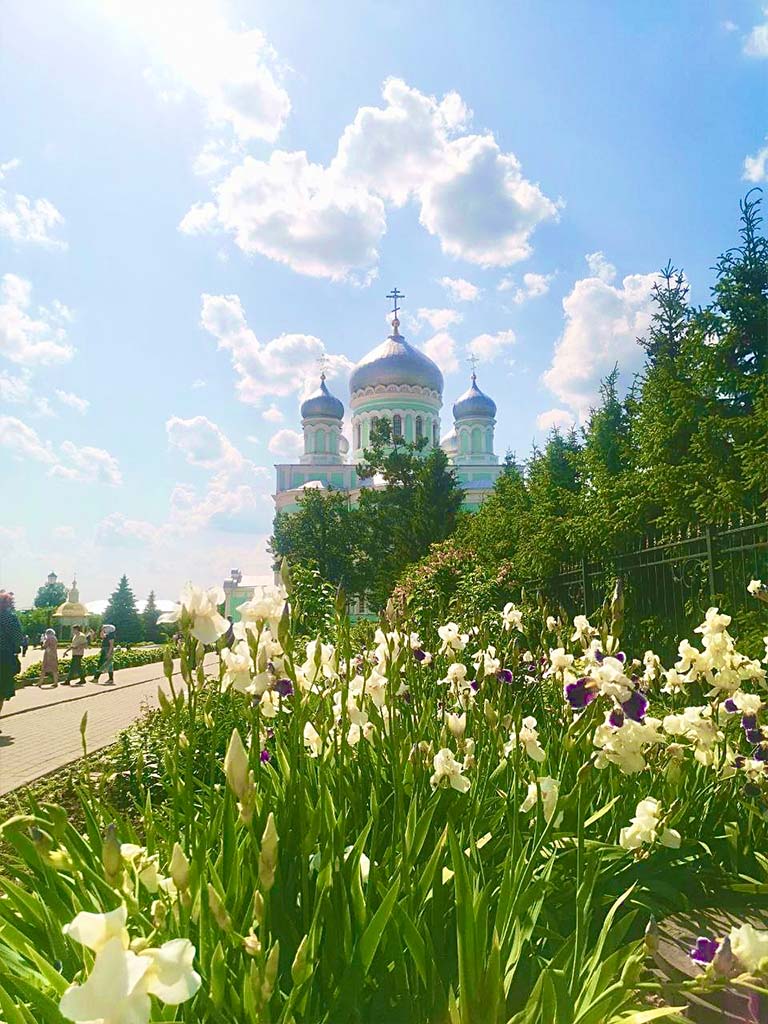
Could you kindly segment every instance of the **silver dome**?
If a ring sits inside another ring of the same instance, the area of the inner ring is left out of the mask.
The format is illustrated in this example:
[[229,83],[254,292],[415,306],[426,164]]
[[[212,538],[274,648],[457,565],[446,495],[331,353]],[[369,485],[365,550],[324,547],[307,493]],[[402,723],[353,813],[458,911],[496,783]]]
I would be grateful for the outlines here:
[[395,332],[360,360],[352,372],[349,383],[351,394],[364,388],[379,385],[417,385],[442,393],[443,387],[443,376],[438,366],[425,354],[412,346],[399,333],[395,323]]
[[494,401],[477,387],[475,375],[473,373],[471,387],[457,399],[453,406],[453,415],[455,420],[473,418],[486,418],[491,419],[495,418],[497,408]]
[[324,375],[322,375],[320,387],[303,402],[300,409],[302,419],[317,418],[325,418],[342,419],[344,415],[344,407],[341,401],[330,393],[326,385]]

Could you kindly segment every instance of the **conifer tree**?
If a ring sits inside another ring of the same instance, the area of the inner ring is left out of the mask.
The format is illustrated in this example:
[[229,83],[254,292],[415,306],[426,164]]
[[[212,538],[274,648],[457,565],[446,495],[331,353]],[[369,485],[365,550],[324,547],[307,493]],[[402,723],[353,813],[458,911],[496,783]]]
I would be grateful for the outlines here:
[[159,638],[159,633],[157,625],[157,621],[160,614],[156,604],[155,590],[151,590],[145,608],[141,616],[144,640],[152,642],[156,642]]
[[114,625],[116,629],[116,641],[123,643],[134,643],[141,639],[142,627],[141,620],[137,609],[134,595],[131,589],[126,575],[123,575],[116,589],[111,596],[104,614],[104,622]]

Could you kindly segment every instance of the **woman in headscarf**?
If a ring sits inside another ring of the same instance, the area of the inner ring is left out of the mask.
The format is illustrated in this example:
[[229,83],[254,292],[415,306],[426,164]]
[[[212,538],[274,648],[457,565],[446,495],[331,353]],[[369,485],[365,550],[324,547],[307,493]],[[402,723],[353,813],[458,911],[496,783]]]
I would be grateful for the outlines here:
[[100,635],[101,637],[101,649],[100,653],[99,666],[93,679],[94,683],[98,684],[100,676],[105,670],[108,674],[108,679],[104,685],[114,685],[113,664],[113,660],[115,640],[115,626],[110,624],[106,624],[101,627]]
[[40,682],[39,686],[43,686],[46,677],[50,676],[52,679],[52,687],[58,686],[59,677],[58,654],[58,641],[54,630],[49,628],[44,632],[43,655]]
[[14,609],[14,595],[0,589],[0,712],[6,699],[11,699],[15,694],[15,678],[22,671],[18,655],[20,651],[23,633],[20,623]]

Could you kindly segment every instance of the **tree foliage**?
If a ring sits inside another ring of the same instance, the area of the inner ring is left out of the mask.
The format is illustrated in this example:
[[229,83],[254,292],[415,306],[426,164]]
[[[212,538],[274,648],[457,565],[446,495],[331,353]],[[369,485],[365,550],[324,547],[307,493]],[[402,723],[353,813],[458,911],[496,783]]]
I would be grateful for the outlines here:
[[35,608],[51,608],[58,607],[67,600],[67,591],[65,586],[60,582],[47,583],[40,587],[35,598],[34,602]]
[[142,622],[136,607],[135,598],[125,574],[120,579],[118,586],[111,596],[104,614],[104,622],[114,625],[116,629],[116,640],[122,643],[131,643],[139,641],[142,637]]

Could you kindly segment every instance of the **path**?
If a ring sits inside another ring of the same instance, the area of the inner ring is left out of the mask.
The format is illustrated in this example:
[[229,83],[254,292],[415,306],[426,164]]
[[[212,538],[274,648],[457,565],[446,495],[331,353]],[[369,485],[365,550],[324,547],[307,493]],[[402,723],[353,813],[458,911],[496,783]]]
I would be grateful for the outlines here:
[[[98,686],[89,682],[81,687],[60,686],[54,689],[22,688],[11,701],[7,701],[0,719],[0,796],[78,759],[82,754],[80,726],[84,713],[88,712],[86,739],[89,752],[113,743],[118,734],[149,708],[157,707],[157,687],[167,688],[161,663],[116,671],[114,687]],[[206,666],[215,666],[216,655],[207,655]],[[174,686],[183,687],[180,676],[174,675]]]

